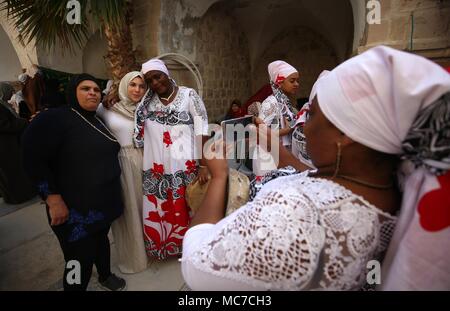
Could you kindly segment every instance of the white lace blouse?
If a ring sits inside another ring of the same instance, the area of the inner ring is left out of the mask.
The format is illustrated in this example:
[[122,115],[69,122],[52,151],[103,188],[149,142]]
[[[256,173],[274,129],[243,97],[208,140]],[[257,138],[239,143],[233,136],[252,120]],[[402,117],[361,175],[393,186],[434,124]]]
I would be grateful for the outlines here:
[[308,177],[308,171],[300,174],[278,178],[266,184],[254,200],[214,225],[210,224],[197,225],[187,231],[183,242],[182,272],[187,285],[194,290],[318,290],[322,289],[349,290],[359,289],[365,284],[368,261],[378,258],[379,254],[384,251],[388,244],[397,218],[383,212],[347,189],[329,180]]
[[[283,117],[281,103],[278,102],[274,95],[271,95],[262,102],[260,111],[259,118],[263,120],[264,123],[274,129],[279,129],[286,128],[287,126]],[[280,138],[284,146],[291,145],[291,135],[286,135]]]

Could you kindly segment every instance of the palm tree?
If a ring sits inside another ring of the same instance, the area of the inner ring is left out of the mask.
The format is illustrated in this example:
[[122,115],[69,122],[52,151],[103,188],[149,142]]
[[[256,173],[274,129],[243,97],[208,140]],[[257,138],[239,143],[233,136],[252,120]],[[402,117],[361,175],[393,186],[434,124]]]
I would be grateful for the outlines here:
[[81,24],[69,24],[66,19],[68,11],[67,6],[68,0],[2,0],[0,4],[0,10],[6,10],[8,18],[12,19],[15,27],[19,30],[21,43],[28,44],[33,38],[48,50],[55,48],[57,41],[61,44],[63,51],[73,51],[75,46],[82,48],[89,35],[89,19],[99,25],[105,36],[108,43],[108,54],[105,56],[108,64],[111,75],[116,84],[127,72],[138,69],[134,51],[129,48],[133,46],[130,26],[132,21],[133,8],[130,0],[104,0],[98,1],[78,0],[81,8]]

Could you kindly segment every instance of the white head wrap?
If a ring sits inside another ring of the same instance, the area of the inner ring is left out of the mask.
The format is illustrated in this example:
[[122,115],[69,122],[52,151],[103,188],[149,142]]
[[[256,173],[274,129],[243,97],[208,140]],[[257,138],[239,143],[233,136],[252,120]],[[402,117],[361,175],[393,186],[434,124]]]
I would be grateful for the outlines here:
[[286,62],[284,61],[278,60],[273,62],[268,65],[268,72],[270,77],[270,81],[277,85],[278,85],[283,81],[290,75],[299,71]]
[[308,113],[310,109],[310,105],[311,105],[313,100],[317,93],[317,86],[319,79],[329,74],[331,72],[327,70],[323,70],[320,74],[317,80],[314,84],[311,90],[310,96],[309,97],[309,101],[303,105],[303,106],[298,113],[296,117],[296,121],[294,125],[295,126],[299,125],[299,124],[303,125],[306,122]]
[[18,76],[18,79],[22,84],[25,83],[29,76],[25,73],[21,74]]
[[328,75],[331,72],[328,70],[323,70],[318,77],[311,90],[311,92],[309,98],[308,104],[312,104],[312,102],[317,93],[317,89],[318,81],[322,78]]
[[447,72],[441,67],[422,57],[383,46],[378,46],[341,64],[328,74],[317,81],[317,94],[320,107],[327,119],[348,136],[355,141],[379,151],[392,154],[401,154],[402,143],[416,116],[418,111],[431,104],[446,92],[450,91],[450,78]]
[[162,72],[169,76],[169,72],[164,62],[159,59],[155,58],[154,58],[152,59],[151,59],[142,65],[141,73],[142,72],[144,74],[148,72],[153,70],[157,70]]
[[[378,151],[393,154],[402,154],[402,145],[412,126],[425,126],[425,131],[437,131],[436,136],[430,137],[428,152],[440,152],[444,155],[441,160],[443,175],[438,176],[423,165],[416,167],[409,164],[413,162],[404,162],[402,166],[410,168],[401,170],[405,177],[403,196],[399,217],[382,266],[380,290],[448,290],[450,282],[450,221],[448,214],[448,194],[450,190],[450,170],[444,168],[449,159],[444,153],[447,147],[438,145],[433,139],[445,140],[445,130],[449,120],[448,99],[450,88],[450,75],[436,64],[422,57],[382,46],[378,46],[337,66],[332,72],[317,81],[317,93],[319,105],[327,119],[353,140]],[[418,116],[431,114],[426,108],[438,104],[437,119],[425,120],[423,124],[416,124]],[[416,141],[422,136],[418,135]]]

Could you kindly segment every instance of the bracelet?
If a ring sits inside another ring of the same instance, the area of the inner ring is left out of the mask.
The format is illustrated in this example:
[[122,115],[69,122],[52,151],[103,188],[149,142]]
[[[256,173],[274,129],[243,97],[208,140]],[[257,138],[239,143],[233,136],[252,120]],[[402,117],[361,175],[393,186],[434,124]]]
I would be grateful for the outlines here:
[[207,166],[203,165],[199,165],[199,168],[207,168]]

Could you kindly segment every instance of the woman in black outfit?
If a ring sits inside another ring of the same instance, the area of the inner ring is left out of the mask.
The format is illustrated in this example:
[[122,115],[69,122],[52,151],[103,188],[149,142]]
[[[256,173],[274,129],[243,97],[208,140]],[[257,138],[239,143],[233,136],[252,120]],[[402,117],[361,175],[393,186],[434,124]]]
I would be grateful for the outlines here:
[[[120,176],[121,172],[117,156],[120,146],[116,139],[95,114],[101,98],[101,91],[95,78],[86,74],[81,74],[70,81],[67,91],[68,106],[44,111],[37,115],[25,132],[23,153],[26,171],[38,187],[39,194],[46,202],[49,222],[60,243],[66,262],[63,281],[65,290],[86,290],[91,276],[93,263],[96,266],[100,284],[108,290],[121,290],[125,288],[125,281],[110,272],[110,245],[107,235],[112,222],[122,214],[123,206],[121,195]],[[77,282],[75,266],[73,260],[80,262],[81,282]]]

